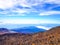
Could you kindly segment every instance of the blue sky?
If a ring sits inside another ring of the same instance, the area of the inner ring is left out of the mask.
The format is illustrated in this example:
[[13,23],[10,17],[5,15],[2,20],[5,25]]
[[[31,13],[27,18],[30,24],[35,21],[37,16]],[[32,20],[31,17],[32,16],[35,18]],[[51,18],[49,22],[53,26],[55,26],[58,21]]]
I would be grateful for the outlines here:
[[60,24],[60,1],[58,0],[17,0],[19,1],[15,0],[0,0],[0,25],[3,24],[3,25],[6,24]]

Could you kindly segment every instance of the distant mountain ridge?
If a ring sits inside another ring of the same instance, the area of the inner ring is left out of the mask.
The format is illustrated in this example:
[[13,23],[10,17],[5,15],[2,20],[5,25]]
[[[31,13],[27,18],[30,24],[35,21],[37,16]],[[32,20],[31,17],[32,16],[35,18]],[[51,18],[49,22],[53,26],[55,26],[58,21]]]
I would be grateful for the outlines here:
[[42,28],[38,28],[34,26],[30,26],[26,27],[18,28],[10,29],[4,28],[0,28],[0,32],[10,32],[8,33],[14,32],[23,33],[27,34],[28,32],[29,34],[32,33],[42,32],[46,31],[46,30]]
[[12,30],[17,32],[24,33],[33,33],[42,32],[46,31],[46,30],[42,28],[38,28],[34,26],[28,26],[30,27],[25,27],[13,29]]
[[0,28],[0,34],[11,33],[18,33],[10,30],[11,29],[4,28]]
[[6,28],[0,28],[0,32],[7,32],[10,31]]

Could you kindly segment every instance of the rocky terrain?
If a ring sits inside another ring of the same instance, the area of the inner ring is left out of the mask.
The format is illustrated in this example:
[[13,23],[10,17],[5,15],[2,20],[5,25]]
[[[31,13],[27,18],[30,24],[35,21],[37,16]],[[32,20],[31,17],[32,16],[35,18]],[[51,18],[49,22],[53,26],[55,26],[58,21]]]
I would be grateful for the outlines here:
[[60,26],[56,27],[55,27],[45,32],[40,32],[33,34],[26,34],[14,33],[6,33],[0,34],[0,45],[60,45]]

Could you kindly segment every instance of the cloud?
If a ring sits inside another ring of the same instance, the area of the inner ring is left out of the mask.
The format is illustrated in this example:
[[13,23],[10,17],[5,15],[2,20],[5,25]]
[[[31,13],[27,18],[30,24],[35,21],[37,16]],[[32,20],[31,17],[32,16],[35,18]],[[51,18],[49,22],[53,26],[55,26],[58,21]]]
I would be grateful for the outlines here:
[[[0,9],[3,9],[3,11],[0,11],[0,14],[11,15],[12,16],[12,15],[20,15],[20,16],[25,15],[25,14],[33,12],[34,13],[34,12],[38,12],[40,14],[40,12],[45,13],[47,12],[47,10],[49,10],[48,13],[53,14],[54,13],[54,11],[51,12],[50,10],[52,10],[52,8],[60,6],[60,1],[59,0],[0,0]],[[48,5],[47,5],[48,9],[47,8],[45,8],[45,6],[46,4],[51,4],[51,5],[55,4],[55,6],[50,6],[49,8]],[[57,13],[58,11],[55,11]],[[33,6],[35,6],[34,8]],[[38,9],[37,7],[39,7]],[[41,14],[42,16],[43,14]],[[46,12],[43,11],[46,11]],[[50,11],[50,12],[49,12]],[[53,12],[53,13],[52,13]]]
[[40,4],[40,7],[42,5],[43,7],[45,3],[49,3],[53,4],[51,3],[55,4],[59,4],[60,6],[60,1],[58,0],[44,0],[46,1],[42,0],[8,0],[10,1],[6,0],[0,0],[0,8],[9,8],[13,7],[17,5],[19,5],[23,7],[28,7],[35,6],[39,4]]
[[46,3],[57,4],[59,4],[60,6],[60,0],[45,0]]
[[36,19],[1,19],[0,22],[0,24],[60,24],[59,20],[55,21],[57,20],[48,20],[46,19],[47,20],[42,20],[38,19],[40,20]]
[[42,12],[38,15],[42,16],[46,16],[44,15],[48,16],[49,15],[60,14],[60,11],[44,11],[46,12]]
[[14,0],[0,0],[0,8],[5,9],[13,7],[16,3],[16,1]]
[[38,28],[42,28],[46,30],[49,30],[50,28],[51,27],[40,26],[35,26]]
[[8,19],[4,19],[0,21],[1,23],[0,24],[38,24],[38,20],[32,19],[33,20],[29,19],[10,19],[6,20]]

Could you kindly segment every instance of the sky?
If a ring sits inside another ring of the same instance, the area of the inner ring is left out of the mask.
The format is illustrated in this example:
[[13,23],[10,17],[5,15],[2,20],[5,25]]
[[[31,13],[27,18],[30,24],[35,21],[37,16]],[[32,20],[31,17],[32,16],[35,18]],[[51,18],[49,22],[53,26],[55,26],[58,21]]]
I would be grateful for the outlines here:
[[35,24],[33,25],[42,24],[59,24],[60,26],[60,0],[0,0],[0,25],[11,24]]

